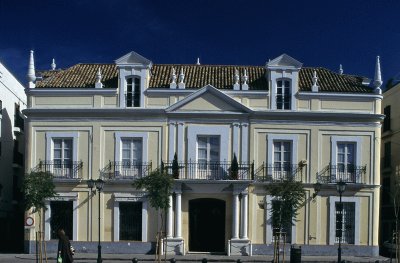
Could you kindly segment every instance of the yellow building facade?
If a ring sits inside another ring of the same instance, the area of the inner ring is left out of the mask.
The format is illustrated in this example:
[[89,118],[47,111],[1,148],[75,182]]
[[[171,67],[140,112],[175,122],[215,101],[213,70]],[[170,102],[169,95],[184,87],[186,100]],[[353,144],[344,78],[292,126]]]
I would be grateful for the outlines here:
[[[214,252],[236,255],[273,254],[274,231],[271,222],[271,206],[280,201],[269,194],[268,186],[289,179],[294,179],[303,183],[307,196],[294,225],[285,227],[287,243],[302,245],[303,255],[336,255],[339,238],[338,229],[342,228],[343,253],[350,255],[377,255],[380,194],[380,158],[381,116],[380,73],[375,78],[374,87],[370,87],[367,79],[335,72],[322,68],[303,67],[302,63],[284,54],[262,66],[169,65],[155,64],[134,51],[116,60],[114,64],[79,64],[63,70],[40,71],[41,77],[31,81],[26,91],[28,100],[26,131],[27,148],[26,155],[26,170],[45,170],[53,173],[58,196],[47,201],[48,207],[43,218],[44,234],[50,250],[55,248],[55,229],[64,227],[78,251],[95,252],[99,235],[103,245],[103,253],[148,253],[154,250],[154,241],[162,219],[148,202],[145,189],[135,189],[132,185],[133,180],[148,175],[163,163],[169,172],[175,153],[179,164],[179,174],[175,179],[166,220],[167,247],[163,249],[170,254],[184,254],[190,252]],[[38,215],[26,213],[35,219],[35,225],[26,228],[26,240],[30,251],[34,252],[34,234],[38,229]],[[338,220],[339,195],[335,187],[340,180],[347,184],[342,197],[342,220]],[[87,180],[99,178],[105,181],[102,191],[94,193],[87,185]],[[238,172],[233,176],[230,170],[235,155],[238,162]],[[319,191],[314,190],[317,182],[323,185]]]

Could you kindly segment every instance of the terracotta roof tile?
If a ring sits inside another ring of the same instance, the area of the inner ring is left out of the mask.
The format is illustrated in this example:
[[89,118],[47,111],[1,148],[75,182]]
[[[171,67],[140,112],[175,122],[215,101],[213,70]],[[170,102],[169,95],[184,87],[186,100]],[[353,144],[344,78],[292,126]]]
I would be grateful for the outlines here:
[[[192,65],[154,64],[151,70],[151,75],[149,84],[149,88],[168,88],[171,80],[172,68],[176,70],[177,82],[182,68],[185,76],[184,81],[187,89],[197,89],[205,86],[209,84],[219,89],[233,89],[235,70],[237,69],[241,78],[246,68],[249,80],[248,82],[250,90],[268,90],[268,83],[265,77],[266,73],[265,67],[259,66],[208,65]],[[100,68],[102,73],[102,81],[106,88],[116,88],[118,83],[118,74],[116,64],[78,64],[64,70],[48,71],[42,71],[43,80],[37,81],[36,88],[43,88],[47,87],[56,88],[94,88],[95,79],[98,68]],[[318,83],[321,92],[370,93],[374,91],[369,87],[362,84],[362,77],[350,75],[342,75],[324,68],[319,68],[303,67],[299,73],[299,91],[311,91],[313,71],[316,70],[318,79]]]

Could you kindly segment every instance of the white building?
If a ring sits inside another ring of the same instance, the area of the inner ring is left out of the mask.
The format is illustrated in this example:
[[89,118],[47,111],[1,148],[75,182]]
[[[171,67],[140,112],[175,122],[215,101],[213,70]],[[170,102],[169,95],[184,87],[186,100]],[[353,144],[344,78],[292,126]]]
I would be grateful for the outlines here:
[[1,108],[0,137],[0,230],[2,237],[0,243],[0,251],[10,251],[20,247],[23,240],[22,231],[23,213],[20,205],[21,197],[21,186],[24,169],[23,155],[24,151],[24,119],[20,111],[26,108],[26,97],[23,86],[20,83],[4,65],[0,61],[0,106]]

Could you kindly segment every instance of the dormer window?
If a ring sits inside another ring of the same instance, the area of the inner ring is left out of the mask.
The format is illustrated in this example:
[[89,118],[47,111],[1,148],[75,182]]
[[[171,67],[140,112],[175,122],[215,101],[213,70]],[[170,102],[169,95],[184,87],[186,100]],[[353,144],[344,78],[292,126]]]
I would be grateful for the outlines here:
[[127,79],[126,100],[126,107],[140,107],[140,77],[132,77]]
[[276,108],[285,110],[287,109],[291,109],[291,81],[288,79],[278,79],[277,81],[276,100]]

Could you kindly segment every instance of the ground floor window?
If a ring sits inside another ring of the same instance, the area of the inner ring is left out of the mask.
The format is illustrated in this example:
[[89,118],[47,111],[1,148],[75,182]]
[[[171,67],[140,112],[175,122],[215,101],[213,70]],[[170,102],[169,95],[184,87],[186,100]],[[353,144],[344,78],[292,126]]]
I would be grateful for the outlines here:
[[336,231],[335,242],[338,243],[341,236],[341,242],[347,244],[355,244],[355,202],[342,202],[342,210],[339,202],[336,202],[335,205],[336,222],[335,227]]
[[57,234],[57,230],[62,227],[65,231],[65,232],[69,239],[73,239],[73,201],[50,201],[50,212],[51,210],[50,219],[50,229],[51,233],[50,238],[53,239],[58,239]]
[[142,241],[142,206],[143,206],[142,202],[119,202],[119,240],[127,240]]

